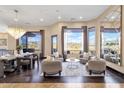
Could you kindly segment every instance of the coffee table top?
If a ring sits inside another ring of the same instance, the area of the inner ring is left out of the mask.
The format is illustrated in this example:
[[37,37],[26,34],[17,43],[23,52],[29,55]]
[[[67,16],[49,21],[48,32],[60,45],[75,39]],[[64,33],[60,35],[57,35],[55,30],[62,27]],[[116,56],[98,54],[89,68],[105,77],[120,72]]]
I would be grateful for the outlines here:
[[79,62],[81,60],[73,58],[69,58],[65,60],[68,62]]

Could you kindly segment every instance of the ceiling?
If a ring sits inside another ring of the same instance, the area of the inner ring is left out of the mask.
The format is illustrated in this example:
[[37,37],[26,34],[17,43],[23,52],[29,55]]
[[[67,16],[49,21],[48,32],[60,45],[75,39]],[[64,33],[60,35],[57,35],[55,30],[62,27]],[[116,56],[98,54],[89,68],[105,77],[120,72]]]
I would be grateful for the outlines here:
[[[14,19],[16,16],[15,12],[14,11],[15,9],[19,11],[18,14],[18,23],[17,21],[18,26],[25,27],[35,27],[48,26],[55,23],[59,21],[88,21],[94,19],[105,11],[109,6],[105,5],[15,5],[17,6],[12,5],[4,6],[6,5],[1,5],[0,8],[0,20],[2,20],[4,22],[9,26],[15,26],[16,22],[15,23]],[[45,19],[43,20],[45,21],[40,21],[41,18]],[[58,16],[62,17],[60,18],[62,19],[58,19]],[[81,17],[83,18],[80,18]]]
[[114,22],[118,21],[116,22],[120,21],[121,17],[121,7],[119,6],[114,8],[112,9],[114,10],[110,10],[112,11],[108,13],[102,20],[104,22]]

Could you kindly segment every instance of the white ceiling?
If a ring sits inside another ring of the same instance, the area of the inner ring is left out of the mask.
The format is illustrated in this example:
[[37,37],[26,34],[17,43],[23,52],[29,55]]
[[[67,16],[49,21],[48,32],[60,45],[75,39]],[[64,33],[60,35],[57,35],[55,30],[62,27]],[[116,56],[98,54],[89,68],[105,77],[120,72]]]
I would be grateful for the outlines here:
[[105,16],[105,19],[104,17],[102,21],[105,22],[103,21],[107,22],[111,22],[120,21],[121,13],[121,7],[119,6],[115,8]]
[[[20,5],[15,5],[17,6],[12,5],[7,6],[3,5],[5,6],[0,6],[0,20],[4,21],[7,25],[11,26],[15,26],[15,20],[14,22],[15,15],[14,11],[15,9],[19,11],[18,16],[19,22],[18,20],[18,25],[22,27],[35,27],[48,26],[55,23],[59,21],[72,21],[73,18],[73,21],[87,21],[91,20],[95,18],[105,11],[109,6],[103,5],[38,5],[26,5],[28,6]],[[43,18],[44,20],[42,23],[40,20],[40,18]],[[61,16],[61,20],[58,20],[58,16]],[[81,16],[84,18],[82,19],[78,18]]]

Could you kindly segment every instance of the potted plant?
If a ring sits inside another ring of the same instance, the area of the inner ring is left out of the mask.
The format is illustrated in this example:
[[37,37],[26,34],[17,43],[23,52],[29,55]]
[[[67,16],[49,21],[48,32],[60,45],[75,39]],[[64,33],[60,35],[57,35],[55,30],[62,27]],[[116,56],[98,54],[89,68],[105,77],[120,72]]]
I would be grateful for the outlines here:
[[23,47],[21,45],[17,45],[16,49],[18,54],[20,54],[20,49],[21,51]]

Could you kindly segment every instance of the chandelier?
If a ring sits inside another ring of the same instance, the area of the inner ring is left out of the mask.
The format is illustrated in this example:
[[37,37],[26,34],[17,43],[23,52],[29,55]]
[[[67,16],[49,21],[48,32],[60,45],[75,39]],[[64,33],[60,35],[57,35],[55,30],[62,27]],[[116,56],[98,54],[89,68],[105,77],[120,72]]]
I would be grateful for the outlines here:
[[21,28],[9,28],[8,31],[9,34],[16,39],[18,39],[25,34],[25,31]]
[[26,31],[24,29],[17,27],[18,17],[18,10],[14,10],[14,11],[16,15],[15,19],[13,20],[17,23],[16,24],[14,28],[10,28],[8,29],[8,33],[16,39],[18,39],[25,34]]

